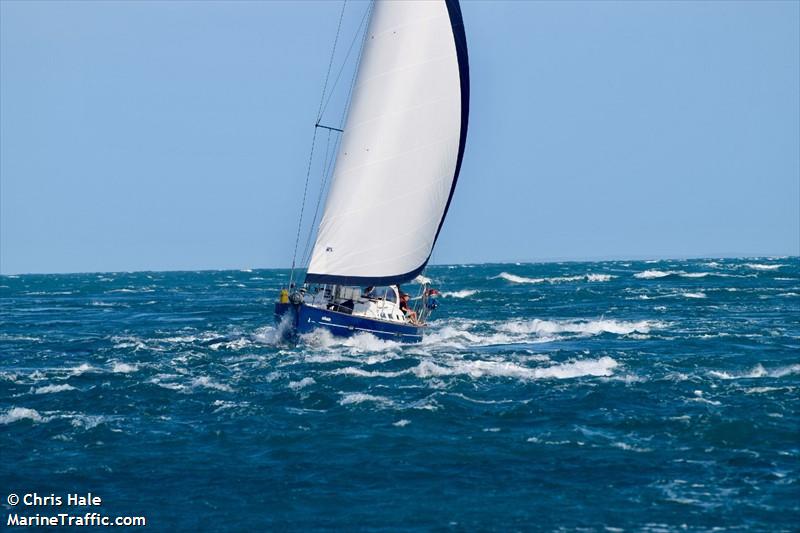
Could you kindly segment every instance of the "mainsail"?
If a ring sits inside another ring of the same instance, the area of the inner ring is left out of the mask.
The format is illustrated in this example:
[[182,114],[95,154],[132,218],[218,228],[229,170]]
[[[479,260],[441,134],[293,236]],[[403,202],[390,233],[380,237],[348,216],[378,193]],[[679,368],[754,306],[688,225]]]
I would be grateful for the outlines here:
[[466,41],[460,8],[457,0],[376,0],[367,31],[363,53],[329,191],[306,276],[306,282],[348,285],[383,285],[403,283],[416,277],[426,266],[441,228],[455,188],[462,160],[467,131],[469,98],[469,77]]

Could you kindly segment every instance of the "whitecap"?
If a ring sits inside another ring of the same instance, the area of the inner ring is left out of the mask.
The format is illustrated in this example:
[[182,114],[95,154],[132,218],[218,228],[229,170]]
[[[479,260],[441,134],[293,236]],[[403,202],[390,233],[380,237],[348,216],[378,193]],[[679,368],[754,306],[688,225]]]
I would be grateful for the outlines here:
[[68,384],[61,384],[59,385],[49,385],[37,388],[32,391],[36,394],[43,394],[54,393],[72,390],[76,388]]
[[496,333],[488,335],[480,335],[472,333],[463,328],[466,326],[459,327],[447,325],[435,331],[429,333],[424,336],[421,344],[424,346],[435,346],[438,348],[447,348],[462,349],[468,346],[485,346],[515,343],[518,339],[504,333]]
[[87,363],[84,363],[80,365],[71,369],[70,370],[70,376],[79,376],[85,373],[90,372],[95,372],[100,371]]
[[632,451],[641,453],[650,452],[653,450],[649,448],[643,448],[635,446],[622,442],[611,442],[611,446],[624,450],[628,451]]
[[537,377],[545,378],[550,377],[560,379],[565,379],[586,376],[592,376],[603,377],[612,375],[614,369],[620,364],[612,358],[607,355],[595,360],[582,360],[565,363],[542,369],[537,373]]
[[0,371],[0,379],[2,379],[13,383],[17,382],[18,376],[19,378],[18,374],[11,372],[4,371]]
[[155,378],[149,381],[152,383],[166,389],[179,391],[186,389],[185,385],[177,383],[166,383],[161,381],[160,379]]
[[609,281],[617,276],[606,274],[596,274],[590,273],[586,275],[587,281],[592,282],[605,282]]
[[705,293],[701,292],[682,292],[681,295],[682,296],[686,298],[698,299],[702,299],[707,297]]
[[28,292],[24,294],[29,295],[70,295],[74,293],[71,291],[55,291],[51,292],[47,291],[34,291],[32,292]]
[[138,367],[135,365],[130,365],[123,362],[114,362],[112,369],[112,373],[132,373],[137,371]]
[[392,401],[385,397],[362,393],[345,393],[339,403],[344,406],[345,405],[357,404],[367,402],[372,402],[384,405],[392,405]]
[[546,379],[550,378],[565,379],[587,376],[610,376],[618,364],[612,357],[605,356],[595,360],[583,360],[573,361],[542,368],[529,368],[512,362],[475,360],[467,361],[456,361],[450,366],[444,366],[428,361],[423,361],[416,367],[411,370],[418,378],[438,377],[457,375],[467,375],[475,379],[486,376],[514,378],[525,380]]
[[665,277],[676,274],[678,273],[674,271],[646,270],[645,271],[634,274],[634,278],[645,279],[656,279]]
[[461,291],[445,292],[441,293],[442,297],[462,298],[466,298],[470,297],[474,295],[479,291],[476,290],[459,290]]
[[18,335],[0,334],[0,339],[10,341],[29,341],[40,342],[41,338],[24,335]]
[[713,370],[709,372],[710,376],[725,380],[746,379],[767,377],[778,378],[796,374],[800,374],[800,364],[795,364],[770,370],[765,369],[763,365],[759,363],[749,371],[737,373]]
[[787,390],[791,390],[791,388],[781,387],[752,387],[744,390],[745,394],[762,394],[766,393],[782,391]]
[[15,407],[10,409],[4,414],[0,414],[0,424],[10,424],[14,422],[27,419],[36,422],[45,422],[49,420],[49,418],[42,417],[37,410],[21,407]]
[[608,282],[616,276],[607,274],[596,274],[592,273],[568,276],[564,276],[543,278],[530,278],[519,276],[505,272],[503,272],[491,279],[504,279],[513,283],[534,284],[546,282],[553,284],[557,283],[578,281],[599,282]]
[[751,263],[747,263],[743,266],[750,268],[754,270],[767,271],[776,270],[785,265],[780,264],[769,264]]
[[538,335],[551,335],[561,333],[569,333],[585,335],[596,335],[606,333],[625,335],[635,333],[648,334],[652,329],[665,327],[663,323],[644,320],[635,322],[610,320],[606,319],[587,321],[573,320],[555,321],[535,319],[528,321],[511,321],[500,325],[499,330],[515,333],[532,333]]
[[361,333],[348,337],[343,338],[334,336],[327,328],[318,328],[309,333],[300,335],[304,343],[313,347],[328,350],[343,347],[349,348],[351,353],[376,352],[384,352],[393,350],[401,346],[398,342],[386,340],[382,340],[371,334],[367,333]]
[[338,369],[331,372],[332,375],[348,375],[360,377],[379,377],[388,378],[397,377],[408,372],[406,371],[395,371],[393,372],[389,371],[385,372],[377,371],[368,371],[354,367],[347,367]]
[[[179,335],[159,339],[158,338],[159,342],[178,343],[191,343],[202,340],[211,340],[207,337],[191,335]],[[216,338],[217,336],[216,334],[209,338]]]
[[291,389],[296,391],[308,386],[315,384],[317,382],[312,377],[306,377],[298,381],[291,381],[288,385]]
[[102,423],[106,422],[106,417],[99,415],[86,415],[81,414],[77,415],[73,415],[70,422],[73,427],[80,428],[88,430],[98,426]]
[[410,424],[412,422],[411,421],[406,419],[402,419],[398,421],[393,423],[392,425],[396,427],[404,427]]
[[382,340],[371,334],[367,333],[360,333],[356,335],[342,339],[342,345],[353,349],[356,353],[365,351],[372,352],[379,352],[391,350],[400,346],[400,343],[394,341]]
[[209,348],[216,351],[222,348],[232,350],[238,350],[249,346],[252,344],[251,341],[245,338],[241,338],[230,341],[213,343],[209,345]]
[[543,278],[528,278],[512,274],[505,272],[503,272],[493,278],[494,279],[500,278],[515,283],[541,283],[546,280]]
[[196,378],[192,380],[191,384],[192,388],[197,388],[199,387],[216,390],[227,392],[232,392],[233,390],[230,386],[213,381],[210,377],[206,376],[202,376]]
[[770,372],[770,376],[775,377],[783,377],[789,375],[800,374],[800,364],[794,364],[792,365],[778,368]]
[[113,336],[111,340],[114,344],[114,348],[132,348],[136,351],[143,349],[147,349],[148,347],[143,340],[137,337],[133,336]]
[[292,317],[288,313],[282,317],[282,318],[278,325],[274,327],[270,326],[263,327],[255,331],[252,338],[258,343],[270,345],[274,345],[284,341],[292,331]]
[[759,364],[750,371],[745,373],[734,374],[724,371],[719,371],[713,370],[708,372],[709,375],[716,378],[726,380],[749,378],[759,378],[767,375],[766,371],[763,366]]

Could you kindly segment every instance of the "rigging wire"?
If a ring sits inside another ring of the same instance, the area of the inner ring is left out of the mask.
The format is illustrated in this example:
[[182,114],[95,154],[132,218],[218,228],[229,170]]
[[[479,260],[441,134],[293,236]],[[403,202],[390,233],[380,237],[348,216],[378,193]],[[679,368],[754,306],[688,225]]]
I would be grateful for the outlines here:
[[[319,118],[320,120],[327,109],[333,95],[334,90],[338,83],[359,35],[364,24],[372,10],[372,3],[365,12],[354,35],[344,59],[335,79],[330,92],[324,106],[321,110]],[[355,72],[357,72],[358,61],[357,60]],[[364,40],[362,36],[362,50]],[[361,55],[361,51],[359,51],[359,60]],[[348,95],[348,101],[349,99],[349,93]]]
[[307,173],[298,224],[290,274],[289,287],[292,287],[294,278],[294,273],[296,262],[296,258],[303,216],[307,194],[308,184],[313,157],[317,132],[317,127],[314,131],[308,165]]
[[303,253],[301,266],[309,263],[312,250],[312,239],[314,235],[315,225],[319,212],[319,210],[323,196],[330,177],[332,176],[332,171],[336,158],[335,156],[341,141],[341,135],[334,141],[332,153],[331,151],[332,156],[326,163],[322,178],[314,212],[314,216],[311,223]]
[[[325,157],[323,158],[323,162],[320,189],[314,211],[314,215],[309,226],[307,237],[301,256],[301,263],[300,261],[301,268],[307,264],[307,257],[309,253],[309,249],[314,228],[318,214],[319,207],[324,188],[327,181],[327,171],[330,159],[335,159],[335,155],[331,158],[331,140],[332,130],[327,130],[327,136]],[[334,149],[338,144],[334,143]]]
[[[340,126],[342,126],[352,103],[352,98],[350,98],[355,85],[358,69],[356,68],[353,73],[348,93],[348,98],[347,103],[342,113],[340,120]],[[367,38],[367,32],[365,30],[356,60],[356,65],[360,64],[364,48]],[[374,7],[374,2],[372,2],[369,7],[361,23],[370,15]]]
[[[336,138],[331,153],[332,158],[328,159],[331,130],[328,128],[328,142],[326,146],[326,154],[324,160],[322,178],[312,221],[310,225],[304,250],[301,256],[301,266],[306,266],[310,260],[312,238],[315,232],[315,224],[318,216],[322,198],[336,159],[336,154],[341,141],[341,135]],[[372,2],[363,15],[340,68],[332,85],[325,104],[321,109],[321,113],[317,122],[319,123],[328,106],[355,44],[365,23],[368,19],[373,7]],[[356,63],[346,98],[347,103],[343,110],[339,123],[342,128],[350,102],[358,70],[357,66],[360,61],[366,39],[366,30],[362,36]]]
[[[319,123],[323,110],[323,102],[324,102],[331,70],[335,56],[336,49],[341,29],[342,22],[347,2],[347,0],[344,0],[342,6],[336,32],[330,59],[321,96],[317,117],[317,123]],[[334,91],[332,86],[331,93]],[[330,101],[330,95],[328,99]]]
[[[305,182],[303,196],[299,218],[290,274],[289,286],[292,286],[294,279],[294,272],[296,264],[297,251],[301,232],[303,215],[306,201],[309,181],[310,176],[317,133],[317,128],[315,124]],[[341,29],[342,22],[347,0],[344,0],[342,5],[336,33],[323,88],[317,115],[316,124],[318,124],[322,111],[335,53]]]

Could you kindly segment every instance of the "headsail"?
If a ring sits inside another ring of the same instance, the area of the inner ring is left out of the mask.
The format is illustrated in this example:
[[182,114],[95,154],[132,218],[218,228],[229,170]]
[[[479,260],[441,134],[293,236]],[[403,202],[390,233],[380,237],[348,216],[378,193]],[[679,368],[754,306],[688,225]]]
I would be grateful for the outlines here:
[[458,0],[376,0],[369,24],[362,58],[328,196],[309,265],[306,282],[351,285],[382,285],[406,282],[417,276],[427,264],[454,191],[462,160],[467,130],[469,98],[469,78],[466,39]]

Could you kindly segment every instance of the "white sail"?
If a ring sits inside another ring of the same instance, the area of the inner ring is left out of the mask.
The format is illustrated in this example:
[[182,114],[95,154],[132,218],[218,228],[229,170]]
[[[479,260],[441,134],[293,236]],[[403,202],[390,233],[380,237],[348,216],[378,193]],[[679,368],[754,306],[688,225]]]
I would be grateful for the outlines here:
[[466,138],[469,96],[469,86],[466,43],[458,0],[376,0],[367,30],[362,58],[329,191],[305,281],[351,285],[380,285],[404,282],[414,278],[427,264],[457,181]]

